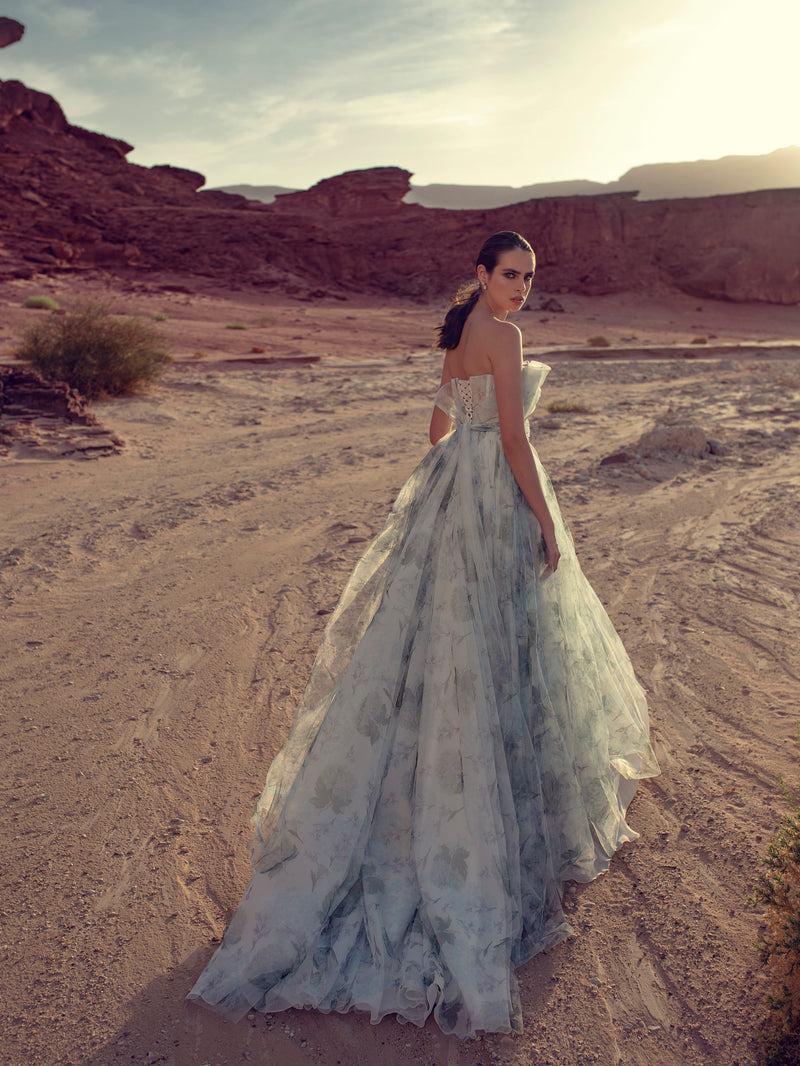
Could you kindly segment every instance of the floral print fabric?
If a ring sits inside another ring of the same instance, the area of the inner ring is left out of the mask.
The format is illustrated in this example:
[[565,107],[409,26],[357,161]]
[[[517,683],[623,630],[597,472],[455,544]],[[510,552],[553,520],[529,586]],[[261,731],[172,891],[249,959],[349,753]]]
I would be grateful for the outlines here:
[[[432,1012],[442,1031],[466,1038],[478,1031],[517,1032],[523,1024],[514,968],[571,933],[559,901],[564,880],[588,881],[606,869],[615,848],[636,837],[624,817],[638,779],[659,772],[649,741],[647,705],[621,641],[580,568],[548,479],[537,461],[563,553],[557,573],[544,579],[539,526],[517,485],[502,449],[492,376],[470,378],[471,420],[456,382],[441,387],[435,402],[452,418],[455,428],[429,452],[401,491],[386,525],[355,568],[324,636],[289,738],[272,765],[253,817],[252,878],[222,942],[188,997],[237,1018],[252,1008],[268,1013],[291,1007],[368,1011],[375,1023],[388,1013],[421,1026]],[[523,369],[525,416],[533,410],[549,367],[533,362]]]

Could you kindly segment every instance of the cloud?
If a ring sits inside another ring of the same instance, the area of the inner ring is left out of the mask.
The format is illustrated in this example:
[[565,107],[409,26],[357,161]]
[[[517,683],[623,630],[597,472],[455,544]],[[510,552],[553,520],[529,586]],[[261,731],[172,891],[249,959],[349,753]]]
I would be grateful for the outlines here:
[[45,8],[45,17],[52,27],[58,34],[75,39],[85,37],[94,31],[98,24],[98,18],[96,12],[90,8],[69,6],[65,4],[49,3]]
[[[120,53],[102,53],[91,56],[89,64],[93,73],[108,82],[108,91],[133,91],[148,96],[154,92],[166,107],[173,101],[185,101],[200,95],[208,81],[202,66],[185,53],[174,53],[161,47],[153,47],[143,51],[126,50]],[[127,82],[128,86],[123,89],[122,82]]]
[[61,38],[67,37],[73,40],[82,39],[96,30],[100,21],[96,10],[91,7],[74,5],[53,0],[27,0],[21,3],[10,3],[6,0],[6,6],[17,9],[14,16],[26,23],[30,22],[43,30],[48,30]]
[[18,55],[36,55],[35,64],[14,60],[17,47],[2,56],[3,70],[57,97],[70,118],[137,144],[137,159],[186,165],[208,174],[212,184],[238,180],[300,186],[346,169],[394,162],[416,171],[418,181],[512,184],[577,177],[609,180],[636,163],[765,150],[794,140],[795,42],[800,31],[800,11],[795,0],[728,0],[519,0],[347,0],[228,0],[223,11],[216,0],[6,0],[6,12],[31,23]]

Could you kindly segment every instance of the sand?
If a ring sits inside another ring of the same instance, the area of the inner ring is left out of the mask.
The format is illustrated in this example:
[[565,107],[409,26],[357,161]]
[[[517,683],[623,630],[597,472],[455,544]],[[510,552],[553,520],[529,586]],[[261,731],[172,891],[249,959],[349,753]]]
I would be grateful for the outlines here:
[[[0,357],[10,362],[23,324],[39,313],[20,309],[26,295],[49,291],[65,303],[109,291],[120,310],[159,315],[176,362],[149,393],[94,406],[102,422],[126,441],[120,454],[89,461],[61,457],[54,437],[24,440],[0,460],[2,851],[0,1061],[11,1066],[189,1064],[517,1066],[755,1064],[765,984],[754,946],[761,917],[746,904],[769,841],[785,812],[778,777],[798,781],[800,366],[797,349],[776,346],[800,338],[800,309],[725,305],[680,298],[558,296],[566,312],[520,314],[528,351],[581,345],[598,332],[619,345],[590,360],[555,354],[533,433],[573,531],[583,566],[618,627],[650,697],[654,741],[664,773],[639,787],[630,818],[642,837],[619,852],[606,876],[567,895],[575,936],[519,971],[526,1031],[520,1036],[486,1036],[464,1043],[388,1020],[293,1011],[231,1024],[182,1001],[221,935],[248,879],[248,817],[270,762],[288,730],[322,631],[350,569],[382,523],[400,486],[422,456],[440,359],[428,348],[437,307],[356,299],[304,304],[161,278],[121,287],[105,278],[84,280],[23,282],[0,286]],[[674,451],[600,466],[662,421],[695,424],[722,446],[704,459]],[[742,350],[686,346],[701,328],[713,346],[744,342]],[[550,413],[555,401],[592,410]],[[649,356],[641,346],[685,346]]]

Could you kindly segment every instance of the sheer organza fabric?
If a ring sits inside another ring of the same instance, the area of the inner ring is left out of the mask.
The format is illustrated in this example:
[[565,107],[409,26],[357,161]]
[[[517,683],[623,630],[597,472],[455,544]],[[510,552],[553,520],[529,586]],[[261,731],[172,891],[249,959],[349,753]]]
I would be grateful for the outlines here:
[[[514,968],[570,934],[560,897],[565,880],[589,881],[607,868],[615,849],[635,837],[624,816],[639,779],[659,772],[649,740],[646,700],[617,633],[581,570],[548,478],[537,461],[563,553],[557,574],[545,578],[539,528],[502,451],[493,377],[486,375],[442,386],[435,400],[454,422],[454,430],[428,453],[399,494],[386,526],[358,563],[331,618],[289,738],[271,767],[253,818],[253,876],[223,940],[188,997],[237,1018],[251,1009],[272,1013],[289,1007],[368,1011],[375,1023],[388,1013],[421,1026],[432,1012],[442,1030],[465,1039],[478,1031],[520,1031],[522,1016]],[[525,414],[534,409],[549,367],[533,362],[523,369]]]

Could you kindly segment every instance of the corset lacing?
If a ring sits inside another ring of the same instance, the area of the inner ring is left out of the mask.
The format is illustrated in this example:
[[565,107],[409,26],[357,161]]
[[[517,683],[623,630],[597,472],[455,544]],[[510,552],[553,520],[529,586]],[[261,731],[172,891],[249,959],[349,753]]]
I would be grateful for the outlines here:
[[473,416],[473,404],[471,384],[470,380],[455,379],[457,388],[465,410],[467,421],[472,422]]

